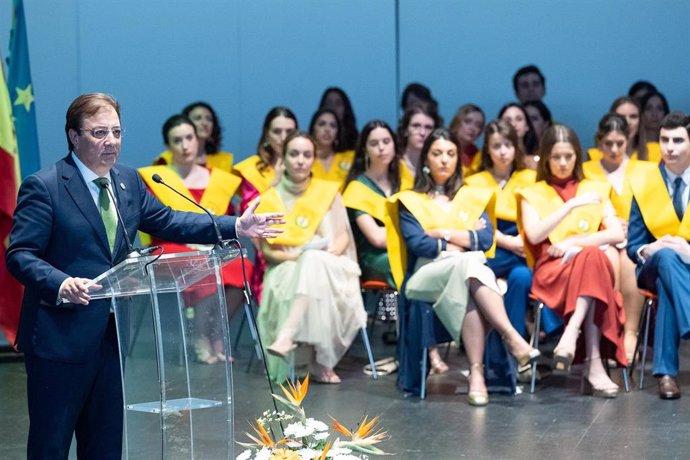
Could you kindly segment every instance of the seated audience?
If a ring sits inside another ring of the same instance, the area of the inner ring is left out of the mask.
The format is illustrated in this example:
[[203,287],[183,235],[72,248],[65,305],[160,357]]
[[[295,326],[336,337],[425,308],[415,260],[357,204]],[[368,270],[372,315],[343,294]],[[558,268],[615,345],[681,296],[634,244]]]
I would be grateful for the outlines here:
[[398,125],[398,139],[402,155],[402,164],[401,175],[403,181],[414,182],[416,172],[422,148],[426,139],[433,130],[442,126],[442,121],[437,112],[424,105],[416,105],[411,108],[406,110]]
[[511,125],[516,132],[518,137],[520,147],[525,154],[525,164],[527,168],[534,170],[536,169],[539,158],[537,154],[539,140],[537,136],[525,109],[521,104],[515,103],[508,103],[502,107],[499,113],[498,118],[507,122]]
[[[599,161],[591,160],[583,164],[583,170],[585,178],[610,182],[612,188],[610,198],[625,234],[626,240],[632,195],[631,183],[645,180],[640,174],[640,162],[628,158],[626,145],[630,136],[627,122],[622,116],[611,112],[601,119],[595,139],[595,142],[603,156]],[[637,339],[637,329],[643,305],[643,298],[639,293],[637,285],[634,262],[628,257],[623,243],[616,246],[616,253],[613,266],[619,268],[614,273],[616,281],[615,288],[623,293],[624,309],[626,314],[624,343],[628,362],[632,361],[633,354]]]
[[551,113],[547,106],[541,101],[529,101],[523,104],[523,105],[534,130],[537,140],[540,140],[545,130],[555,123],[553,122]]
[[434,323],[436,316],[454,340],[463,342],[470,365],[468,401],[473,405],[487,405],[488,397],[482,364],[487,327],[494,327],[501,335],[520,366],[526,366],[539,355],[538,350],[532,349],[510,323],[493,273],[486,265],[485,251],[491,252],[493,245],[493,214],[495,194],[491,189],[463,186],[462,170],[459,158],[459,146],[453,135],[445,129],[437,129],[426,139],[413,190],[401,192],[390,199],[387,208],[387,222],[389,254],[394,278],[404,300],[399,344],[400,368],[398,384],[405,391],[420,393],[420,366],[422,348],[439,342]]
[[659,135],[661,122],[665,116],[669,113],[669,105],[664,95],[658,92],[651,92],[642,97],[640,103],[642,119],[642,125],[646,131],[645,135],[647,142],[659,143]]
[[359,282],[360,270],[356,260],[356,252],[345,209],[336,183],[311,177],[311,169],[316,159],[316,142],[306,133],[294,132],[285,141],[283,153],[285,171],[277,185],[262,194],[258,210],[279,209],[285,214],[287,223],[281,236],[261,243],[261,249],[267,262],[263,294],[258,319],[260,333],[268,352],[267,361],[270,379],[282,383],[288,376],[289,366],[286,358],[299,342],[315,348],[309,371],[314,380],[325,383],[339,383],[340,379],[334,369],[360,329],[366,325],[366,313],[363,306]]
[[461,161],[463,168],[463,174],[466,177],[478,171],[481,163],[481,157],[479,150],[475,144],[477,140],[481,135],[484,128],[485,120],[485,116],[481,108],[474,104],[465,104],[459,108],[450,124],[449,130],[453,133],[460,144],[461,150]]
[[386,199],[401,190],[411,188],[412,183],[402,184],[400,174],[400,156],[396,143],[395,135],[386,122],[375,119],[364,126],[355,154],[355,161],[348,177],[348,181],[343,197],[353,231],[363,280],[385,281],[390,286],[394,286],[388,257],[384,219]]
[[690,213],[687,208],[690,197],[690,117],[683,113],[673,112],[665,117],[661,124],[659,136],[663,158],[662,165],[647,164],[641,180],[632,182],[633,196],[628,233],[628,256],[638,264],[638,283],[640,287],[654,292],[658,297],[654,336],[653,374],[659,378],[658,385],[660,399],[678,399],[681,395],[677,380],[679,365],[678,349],[681,338],[690,338],[690,282]]
[[423,84],[414,82],[407,85],[403,91],[401,98],[401,108],[403,113],[407,112],[411,108],[416,105],[427,105],[430,111],[438,112],[438,103],[433,97],[429,88]]
[[513,76],[513,85],[516,98],[523,104],[529,101],[540,101],[544,98],[546,90],[545,87],[545,77],[536,65],[527,65],[519,69]]
[[[240,208],[243,213],[251,201],[277,183],[282,173],[282,160],[281,155],[284,142],[287,136],[296,130],[298,126],[297,120],[290,108],[277,106],[271,109],[265,117],[260,138],[257,147],[257,153],[235,165],[234,172],[242,178],[240,189],[241,200]],[[261,301],[263,277],[265,269],[265,262],[260,251],[257,251],[254,266],[254,270],[251,278],[250,287],[257,302]]]
[[[233,157],[232,153],[225,152],[220,150],[222,139],[222,132],[220,124],[216,114],[212,107],[207,103],[199,101],[188,105],[183,109],[182,114],[194,123],[196,128],[199,147],[197,158],[197,163],[201,165],[221,169],[228,172],[232,172]],[[166,150],[155,159],[153,165],[163,165],[172,163],[172,152]]]
[[341,88],[335,87],[329,87],[324,91],[318,109],[331,109],[336,115],[342,128],[339,144],[344,151],[354,150],[358,137],[358,133],[356,124],[356,120],[350,100],[346,93]]
[[572,361],[585,359],[582,381],[582,393],[603,397],[617,397],[618,387],[608,376],[601,358],[613,358],[622,366],[627,365],[623,343],[623,322],[624,316],[620,294],[615,291],[615,270],[605,252],[614,250],[609,246],[621,243],[624,239],[623,230],[609,199],[611,184],[582,178],[582,153],[579,141],[573,130],[563,125],[556,125],[545,131],[540,148],[540,159],[537,171],[537,183],[518,192],[518,203],[521,212],[519,223],[526,237],[525,248],[527,259],[534,270],[532,292],[549,307],[559,313],[566,320],[565,330],[554,350],[555,370],[569,372]]
[[[157,173],[166,183],[217,215],[228,214],[231,200],[239,186],[240,180],[235,176],[219,168],[198,165],[198,140],[195,126],[185,115],[174,115],[164,122],[162,131],[164,143],[171,154],[171,163],[166,166],[152,166],[139,169],[140,174],[151,192],[164,204],[176,210],[198,212],[204,212],[160,183],[156,183],[151,177]],[[224,361],[222,329],[221,324],[213,324],[210,320],[210,308],[214,301],[213,296],[217,294],[213,285],[210,292],[204,289],[195,289],[184,294],[187,305],[194,307],[194,324],[196,338],[194,348],[197,361],[210,364]],[[223,278],[225,285],[225,294],[229,319],[243,302],[243,277],[240,259],[223,267]],[[197,245],[184,245],[176,243],[160,241],[154,238],[152,243],[163,247],[165,253],[193,252],[202,249]],[[248,274],[252,274],[250,264]]]
[[312,173],[315,178],[333,181],[338,184],[341,191],[344,189],[345,181],[354,160],[354,150],[344,151],[341,149],[340,140],[341,127],[340,122],[334,111],[327,109],[320,109],[313,116],[310,125],[309,133],[315,139],[317,147],[316,155],[316,159],[312,168]]

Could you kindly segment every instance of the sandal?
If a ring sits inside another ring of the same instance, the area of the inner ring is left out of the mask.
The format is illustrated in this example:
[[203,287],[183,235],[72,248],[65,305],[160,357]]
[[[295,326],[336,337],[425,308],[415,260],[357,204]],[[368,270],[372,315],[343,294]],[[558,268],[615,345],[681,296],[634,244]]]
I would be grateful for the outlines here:
[[208,364],[214,364],[218,362],[218,358],[213,353],[211,349],[210,345],[206,339],[197,339],[194,345],[194,349],[197,362]]
[[337,384],[341,383],[340,377],[332,370],[327,370],[325,369],[320,372],[313,375],[312,381],[325,384]]
[[437,374],[443,374],[449,371],[449,366],[439,357],[430,359],[430,364],[431,368],[429,373],[432,375]]
[[[394,357],[388,357],[374,362],[374,367],[378,375],[385,376],[397,372],[399,365]],[[372,375],[372,369],[370,364],[364,365],[363,372],[367,375]]]

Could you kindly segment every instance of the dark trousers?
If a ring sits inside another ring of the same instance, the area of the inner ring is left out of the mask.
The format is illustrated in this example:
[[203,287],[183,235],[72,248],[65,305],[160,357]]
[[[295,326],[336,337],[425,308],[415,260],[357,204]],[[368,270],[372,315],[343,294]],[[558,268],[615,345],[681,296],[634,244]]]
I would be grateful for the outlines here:
[[27,452],[27,459],[67,459],[73,434],[76,434],[78,459],[122,459],[123,405],[118,347],[114,320],[111,315],[106,333],[99,349],[95,351],[87,361],[82,363],[68,363],[49,360],[29,354],[25,355],[29,417],[30,423]]
[[678,350],[681,338],[690,338],[690,265],[684,263],[672,249],[663,249],[650,256],[642,267],[638,275],[638,285],[642,288],[656,293],[658,297],[656,323],[654,334],[654,356],[653,371],[654,375],[668,375],[677,376],[679,371],[679,363]]

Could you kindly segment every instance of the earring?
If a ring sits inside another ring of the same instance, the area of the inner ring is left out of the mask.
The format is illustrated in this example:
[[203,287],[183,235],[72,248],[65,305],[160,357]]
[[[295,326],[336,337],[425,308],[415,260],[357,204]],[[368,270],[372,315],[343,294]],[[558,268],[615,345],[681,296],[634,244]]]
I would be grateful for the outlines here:
[[428,175],[429,173],[430,175],[430,170],[428,166],[426,164],[424,167],[423,165],[422,171],[423,173]]
[[370,166],[370,159],[368,155],[365,155],[365,170],[368,170]]

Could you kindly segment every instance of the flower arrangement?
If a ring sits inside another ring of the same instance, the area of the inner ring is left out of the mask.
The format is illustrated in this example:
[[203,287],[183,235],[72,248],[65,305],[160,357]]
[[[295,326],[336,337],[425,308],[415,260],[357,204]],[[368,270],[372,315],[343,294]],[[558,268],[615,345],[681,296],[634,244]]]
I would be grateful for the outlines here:
[[[355,430],[350,430],[335,418],[331,417],[333,421],[330,427],[325,423],[306,416],[304,409],[301,405],[306,396],[309,385],[309,375],[295,385],[289,382],[287,387],[280,385],[283,395],[273,394],[273,398],[286,410],[279,411],[265,411],[252,427],[254,434],[246,433],[252,442],[237,442],[247,449],[238,456],[236,460],[346,460],[368,458],[367,455],[389,455],[375,445],[389,438],[388,434],[379,427],[379,417],[375,417],[370,420],[365,415]],[[269,433],[276,424],[280,425],[283,435],[282,439],[274,439]],[[329,428],[346,438],[330,440],[331,435]]]

